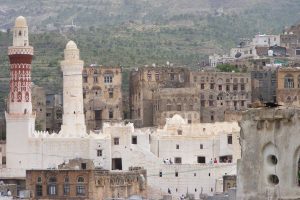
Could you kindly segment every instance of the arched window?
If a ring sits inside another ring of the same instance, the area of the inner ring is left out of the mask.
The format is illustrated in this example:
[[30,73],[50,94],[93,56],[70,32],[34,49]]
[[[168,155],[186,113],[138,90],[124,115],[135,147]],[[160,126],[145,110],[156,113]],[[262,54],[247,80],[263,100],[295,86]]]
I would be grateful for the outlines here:
[[70,187],[69,178],[67,175],[64,180],[64,184],[63,189],[64,195],[69,195],[70,193]]
[[48,180],[48,195],[57,195],[57,181],[56,177],[50,177]]
[[78,177],[77,181],[76,192],[77,196],[84,196],[85,194],[85,182],[84,178],[80,176],[81,177]]
[[223,84],[223,79],[219,78],[217,81],[218,84]]
[[284,88],[294,88],[294,79],[292,75],[291,74],[287,74],[284,79]]

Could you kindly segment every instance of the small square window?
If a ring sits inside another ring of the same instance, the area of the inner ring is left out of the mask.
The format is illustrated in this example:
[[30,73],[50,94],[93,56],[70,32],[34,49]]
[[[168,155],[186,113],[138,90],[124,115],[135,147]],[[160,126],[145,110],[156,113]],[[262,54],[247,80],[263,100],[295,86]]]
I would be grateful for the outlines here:
[[119,138],[114,138],[114,145],[119,145]]
[[109,112],[109,119],[113,119],[113,111],[111,109]]
[[182,135],[182,130],[177,130],[178,135]]
[[102,150],[97,150],[97,156],[100,157],[102,156]]
[[111,74],[105,74],[104,77],[104,83],[112,83],[113,81],[113,75]]
[[198,156],[197,159],[197,163],[206,163],[206,158],[203,156]]
[[181,157],[175,157],[174,162],[177,164],[181,164],[182,162],[182,161]]
[[175,177],[178,177],[178,172],[176,171],[175,173]]
[[230,134],[227,136],[228,144],[232,144],[232,134]]
[[200,149],[203,149],[203,144],[200,144]]
[[179,149],[179,144],[177,144],[176,147],[176,149]]
[[162,172],[160,171],[159,173],[159,177],[162,177]]
[[137,144],[137,136],[132,136],[132,144]]
[[81,163],[81,169],[85,170],[87,166],[87,164],[85,163]]

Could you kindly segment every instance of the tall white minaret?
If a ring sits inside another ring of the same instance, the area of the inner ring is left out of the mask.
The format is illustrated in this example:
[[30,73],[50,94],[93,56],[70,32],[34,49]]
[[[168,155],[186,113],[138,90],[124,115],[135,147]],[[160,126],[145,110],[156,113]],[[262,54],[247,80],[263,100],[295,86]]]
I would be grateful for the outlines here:
[[35,166],[29,161],[32,161],[29,152],[29,146],[28,139],[34,131],[35,125],[35,113],[32,113],[31,92],[31,63],[33,55],[33,47],[29,46],[28,33],[28,27],[25,17],[20,16],[15,19],[15,25],[13,29],[13,45],[8,48],[8,54],[10,62],[10,92],[8,104],[9,104],[8,109],[5,114],[6,120],[6,148],[7,168],[23,170],[25,176],[25,169]]
[[83,105],[82,78],[82,73],[84,62],[80,59],[79,54],[79,50],[76,45],[74,41],[69,41],[66,46],[66,48],[64,51],[64,59],[61,63],[61,67],[63,74],[63,123],[61,129],[61,134],[77,137],[83,136],[86,132],[85,119],[84,120]]

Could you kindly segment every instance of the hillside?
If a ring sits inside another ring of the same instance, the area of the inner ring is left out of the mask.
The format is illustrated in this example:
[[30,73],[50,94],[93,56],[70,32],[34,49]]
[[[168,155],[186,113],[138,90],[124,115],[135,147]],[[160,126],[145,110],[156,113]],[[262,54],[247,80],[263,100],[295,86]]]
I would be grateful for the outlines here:
[[[33,79],[35,83],[46,88],[48,92],[61,92],[61,79],[59,62],[62,58],[64,46],[69,39],[75,40],[81,51],[81,56],[87,65],[94,63],[105,65],[122,65],[126,73],[131,68],[153,63],[162,64],[170,61],[178,65],[184,65],[194,68],[199,68],[208,55],[215,52],[223,53],[236,44],[240,38],[251,37],[259,32],[264,33],[280,33],[284,27],[297,23],[300,19],[300,0],[288,0],[284,1],[270,0],[177,0],[88,0],[84,1],[74,0],[61,0],[41,1],[29,0],[25,1],[17,0],[0,0],[0,28],[5,30],[12,27],[14,20],[19,14],[26,17],[31,30],[30,43],[36,49],[33,64]],[[0,32],[0,99],[7,94],[8,83],[6,79],[9,75],[8,70],[7,48],[11,43],[11,32]],[[73,21],[80,29],[66,31],[65,25],[70,25]],[[128,79],[124,79],[125,89]],[[0,110],[4,107],[0,100]]]

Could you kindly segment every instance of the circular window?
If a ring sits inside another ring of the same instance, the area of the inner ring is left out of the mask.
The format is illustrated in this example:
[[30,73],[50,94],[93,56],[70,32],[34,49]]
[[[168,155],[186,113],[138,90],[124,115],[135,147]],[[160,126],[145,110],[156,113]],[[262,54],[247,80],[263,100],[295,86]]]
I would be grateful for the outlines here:
[[269,155],[267,159],[269,164],[276,165],[277,165],[278,160],[276,156],[274,155]]
[[277,175],[272,174],[272,175],[269,176],[269,182],[274,185],[277,185],[279,183],[279,179]]

